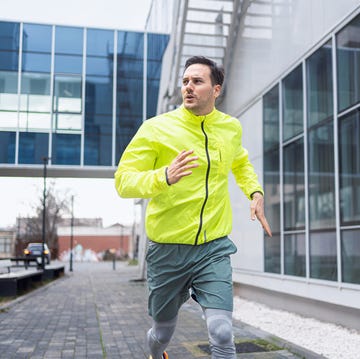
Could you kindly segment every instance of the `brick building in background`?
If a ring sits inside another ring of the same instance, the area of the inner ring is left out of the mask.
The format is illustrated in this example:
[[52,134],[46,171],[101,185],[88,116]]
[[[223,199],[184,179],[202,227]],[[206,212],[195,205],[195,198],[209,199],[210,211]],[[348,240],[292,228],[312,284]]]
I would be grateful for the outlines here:
[[102,219],[88,219],[74,218],[73,228],[71,228],[71,219],[64,219],[58,228],[59,255],[61,260],[69,254],[71,243],[71,233],[73,237],[73,251],[75,260],[93,260],[95,255],[98,259],[102,259],[109,252],[115,252],[117,258],[123,259],[130,258],[132,259],[137,257],[137,239],[135,227],[123,225],[118,223],[108,227],[103,227]]

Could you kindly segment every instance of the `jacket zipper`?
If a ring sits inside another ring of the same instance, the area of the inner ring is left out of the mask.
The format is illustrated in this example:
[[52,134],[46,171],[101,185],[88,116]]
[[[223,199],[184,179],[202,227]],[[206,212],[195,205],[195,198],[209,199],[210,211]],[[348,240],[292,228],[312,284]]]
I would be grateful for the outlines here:
[[207,160],[208,165],[206,173],[205,186],[205,198],[201,209],[200,216],[199,226],[198,231],[196,235],[195,241],[195,245],[197,245],[199,236],[200,235],[203,223],[203,215],[206,203],[208,199],[208,185],[210,169],[210,158],[208,148],[208,137],[204,129],[204,123],[205,119],[204,119],[201,124],[201,128],[203,133],[205,137],[205,148]]

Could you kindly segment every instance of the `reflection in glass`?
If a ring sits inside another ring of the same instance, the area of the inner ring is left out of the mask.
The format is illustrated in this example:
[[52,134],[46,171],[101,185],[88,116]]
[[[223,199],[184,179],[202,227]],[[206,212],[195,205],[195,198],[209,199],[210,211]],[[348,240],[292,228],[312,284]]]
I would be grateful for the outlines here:
[[340,209],[341,225],[356,225],[360,224],[360,139],[360,114],[359,110],[357,110],[339,119],[339,155],[340,177]]
[[342,231],[342,238],[341,242],[342,254],[342,277],[343,282],[360,284],[360,229],[356,229],[352,230],[346,230]]
[[52,163],[62,165],[80,165],[80,150],[81,136],[72,134],[60,134],[56,133],[53,137],[52,150]]
[[166,48],[170,36],[166,35],[147,33],[148,42],[147,75],[147,119],[156,115],[157,106],[162,63],[162,56]]
[[306,258],[305,233],[297,233],[295,234],[288,234],[284,236],[284,273],[288,275],[298,276],[305,277],[306,273]]
[[43,133],[25,132],[20,132],[19,137],[19,152],[18,156],[19,156],[18,160],[20,164],[43,164],[43,157],[48,156],[48,144],[49,138],[48,134]]
[[111,165],[112,159],[112,151],[113,91],[114,39],[114,31],[89,29],[87,35],[87,55],[86,59],[87,65],[85,109],[86,107],[85,118],[84,164],[88,165],[102,165],[107,166]]
[[282,82],[283,90],[283,140],[285,141],[303,132],[303,88],[302,71],[302,67],[300,64],[296,69],[291,72]]
[[83,51],[83,30],[82,28],[63,26],[55,26],[55,53],[60,54],[69,54],[82,55]]
[[277,85],[267,93],[263,98],[263,116],[264,118],[263,131],[264,151],[268,151],[270,149],[279,147],[279,89]]
[[56,26],[55,31],[55,73],[82,74],[82,67],[83,59],[82,61],[83,47],[83,29],[79,28],[60,26]]
[[22,130],[48,130],[51,126],[51,118],[50,113],[40,113],[24,112],[20,112],[19,121],[19,128]]
[[264,264],[264,268],[265,272],[278,273],[282,272],[281,271],[281,257],[280,252],[281,248],[280,243],[280,236],[281,235],[277,234],[270,237],[266,237],[264,241],[265,260]]
[[280,180],[279,161],[280,163],[279,154],[279,150],[277,149],[270,152],[264,154],[264,176],[265,208],[265,213],[273,233],[280,232]]
[[304,180],[304,151],[303,140],[301,137],[300,139],[284,147],[283,152],[283,181],[284,203],[284,230],[290,230],[303,229],[305,225],[305,203]]
[[0,131],[0,163],[4,163],[13,164],[15,161],[15,147],[16,133],[14,132],[4,131]]
[[61,112],[68,112],[81,113],[81,76],[66,76],[56,75],[54,83],[54,111]]
[[86,108],[86,115],[95,113],[96,114],[105,114],[112,115],[113,99],[112,93],[113,91],[113,86],[112,77],[92,76],[86,76],[86,90],[85,92],[86,96],[85,100]]
[[336,234],[335,230],[330,232],[310,232],[310,277],[312,278],[336,281],[337,279],[337,257],[336,238]]
[[[117,76],[117,108],[116,112],[117,116],[116,123],[116,162],[119,160],[122,153],[132,137],[133,137],[142,122],[143,94],[143,55],[144,37],[143,33],[128,32],[118,31]],[[131,94],[137,94],[135,97]]]
[[335,228],[335,194],[334,151],[333,122],[332,120],[326,124],[309,130],[308,141],[309,185],[309,205],[310,229],[326,229]]
[[80,131],[82,127],[81,124],[82,117],[80,115],[68,113],[56,113],[58,114],[54,114],[55,118],[55,126],[56,130],[57,130],[66,131],[64,130],[73,131]]
[[0,22],[0,70],[11,71],[18,71],[18,57],[20,38],[20,23],[4,22]]
[[359,102],[360,100],[360,16],[357,16],[354,20],[338,33],[337,38],[337,67],[338,89],[338,102],[339,112]]
[[84,163],[87,165],[111,165],[112,155],[111,157],[112,149],[112,116],[102,115],[89,115],[87,118],[87,122],[85,126],[85,130]]
[[22,71],[29,72],[42,72],[49,73],[51,66],[51,53],[52,31],[52,27],[47,25],[24,24],[23,29],[23,48],[22,67]]
[[0,128],[11,128],[15,129],[17,126],[17,110],[18,106],[17,85],[17,73],[10,71],[0,71]]
[[307,93],[308,101],[307,103],[308,107],[308,128],[320,122],[333,114],[333,97],[332,74],[332,50],[331,43],[330,41],[322,47],[307,59],[307,81],[308,89]]
[[23,24],[23,51],[35,52],[40,53],[51,53],[52,31],[52,27],[48,25],[30,24]]

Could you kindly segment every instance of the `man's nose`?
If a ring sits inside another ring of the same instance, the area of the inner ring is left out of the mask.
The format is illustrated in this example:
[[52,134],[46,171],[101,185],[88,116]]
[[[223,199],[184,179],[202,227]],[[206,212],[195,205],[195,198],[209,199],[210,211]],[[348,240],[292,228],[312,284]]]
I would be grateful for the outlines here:
[[191,81],[189,81],[186,85],[185,87],[186,91],[192,91],[193,89],[193,85]]

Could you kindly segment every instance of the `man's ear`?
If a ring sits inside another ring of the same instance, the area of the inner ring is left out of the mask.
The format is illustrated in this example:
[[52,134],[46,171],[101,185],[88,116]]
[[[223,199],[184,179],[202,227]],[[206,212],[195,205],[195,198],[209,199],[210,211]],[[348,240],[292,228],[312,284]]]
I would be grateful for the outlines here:
[[221,92],[221,86],[222,85],[218,84],[214,86],[214,95],[216,99],[220,94]]

